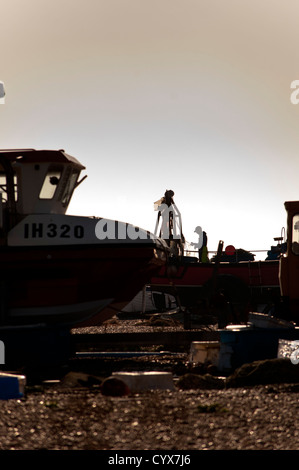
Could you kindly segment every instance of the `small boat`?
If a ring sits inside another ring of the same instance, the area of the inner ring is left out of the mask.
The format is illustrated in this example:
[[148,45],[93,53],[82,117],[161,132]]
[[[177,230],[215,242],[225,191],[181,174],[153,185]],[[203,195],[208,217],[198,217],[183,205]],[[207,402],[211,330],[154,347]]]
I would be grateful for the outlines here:
[[149,232],[124,222],[94,217],[75,216],[66,214],[73,192],[83,180],[80,175],[85,168],[77,159],[60,150],[11,149],[0,151],[0,267],[0,327],[43,324],[44,325],[65,325],[72,327],[84,324],[99,324],[116,313],[114,309],[127,304],[165,263],[167,254],[167,247],[164,241],[154,236]]

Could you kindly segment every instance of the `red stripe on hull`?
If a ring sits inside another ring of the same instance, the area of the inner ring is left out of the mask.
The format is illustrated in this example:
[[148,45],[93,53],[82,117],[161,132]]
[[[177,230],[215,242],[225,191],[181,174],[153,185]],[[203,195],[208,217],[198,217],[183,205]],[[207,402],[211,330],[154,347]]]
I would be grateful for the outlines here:
[[[279,286],[279,280],[278,275],[279,269],[279,265],[278,261],[265,261],[263,262],[243,262],[234,264],[226,263],[220,263],[218,271],[218,274],[226,274],[235,276],[241,279],[247,285],[258,286],[267,285]],[[163,267],[160,269],[159,274],[151,279],[151,285],[159,285],[169,283],[181,286],[200,286],[205,284],[212,276],[215,265],[211,263],[209,264],[191,263],[186,265]]]

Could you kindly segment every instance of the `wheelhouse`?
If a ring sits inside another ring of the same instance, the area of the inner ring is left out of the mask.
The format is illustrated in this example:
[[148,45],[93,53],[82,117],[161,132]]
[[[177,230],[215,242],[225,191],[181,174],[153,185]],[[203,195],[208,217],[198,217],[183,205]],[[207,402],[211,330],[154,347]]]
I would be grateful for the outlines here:
[[1,198],[0,219],[1,227],[8,229],[15,225],[20,219],[29,214],[43,214],[48,213],[65,214],[71,199],[74,190],[80,183],[79,178],[81,171],[86,168],[73,157],[69,156],[62,150],[57,151],[26,149],[22,150],[0,150],[0,192]]

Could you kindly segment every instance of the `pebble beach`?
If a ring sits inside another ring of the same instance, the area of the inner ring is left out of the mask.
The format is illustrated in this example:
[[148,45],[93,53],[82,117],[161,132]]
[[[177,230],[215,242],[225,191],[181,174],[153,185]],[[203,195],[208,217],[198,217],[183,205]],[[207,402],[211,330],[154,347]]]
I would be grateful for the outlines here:
[[[75,367],[70,367],[60,379],[27,384],[24,396],[19,399],[1,400],[0,405],[0,450],[55,450],[132,451],[158,450],[170,452],[236,450],[299,450],[299,375],[296,368],[292,370],[288,361],[274,360],[266,364],[251,365],[243,372],[224,378],[188,368],[188,353],[183,353],[174,358],[166,355],[162,359],[146,358],[113,364],[114,369],[132,370],[166,370],[174,372],[174,388],[170,390],[147,390],[137,393],[124,393],[114,396],[103,392],[103,364],[95,363],[93,368],[87,370],[76,363]],[[147,330],[150,326],[141,320],[121,322],[116,320],[105,326],[90,328],[88,332]],[[266,377],[265,370],[273,372]],[[175,325],[163,328],[179,328]]]

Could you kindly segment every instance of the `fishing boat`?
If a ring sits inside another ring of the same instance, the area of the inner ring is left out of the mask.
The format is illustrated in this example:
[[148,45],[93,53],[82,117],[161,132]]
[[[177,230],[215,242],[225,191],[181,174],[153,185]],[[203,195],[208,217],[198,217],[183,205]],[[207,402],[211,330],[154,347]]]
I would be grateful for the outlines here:
[[176,295],[179,305],[190,309],[201,308],[206,309],[214,303],[214,306],[226,308],[228,302],[234,310],[236,315],[235,321],[246,321],[246,312],[271,309],[279,299],[280,294],[279,277],[279,261],[274,260],[260,261],[218,262],[201,263],[197,260],[190,261],[187,256],[166,267],[161,267],[160,272],[151,279],[151,290]]
[[153,291],[176,296],[178,305],[187,311],[199,312],[204,316],[214,316],[218,321],[221,316],[221,324],[225,324],[230,321],[246,323],[249,311],[260,311],[268,313],[275,310],[276,315],[284,315],[281,303],[279,273],[279,259],[286,249],[286,243],[283,236],[275,238],[277,245],[271,247],[265,260],[255,261],[255,255],[242,249],[237,249],[229,244],[224,250],[224,243],[221,239],[216,253],[210,260],[207,249],[207,237],[200,227],[196,227],[195,232],[200,235],[200,244],[194,244],[198,249],[186,250],[186,244],[182,229],[181,216],[173,200],[174,191],[166,191],[165,196],[157,202],[158,217],[155,231],[156,235],[163,226],[169,228],[167,239],[171,254],[167,264],[161,267],[159,272],[152,277],[149,288]]
[[98,217],[86,217],[66,214],[73,193],[85,177],[79,178],[85,168],[79,161],[62,150],[9,149],[0,151],[0,269],[0,327],[43,324],[44,325],[63,325],[71,327],[83,324],[99,324],[114,314],[119,305],[125,306],[164,264],[167,256],[167,246],[163,241],[144,230],[127,223]]

